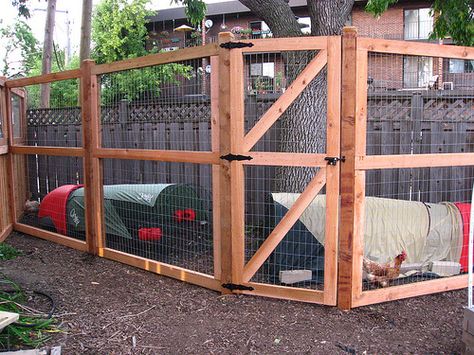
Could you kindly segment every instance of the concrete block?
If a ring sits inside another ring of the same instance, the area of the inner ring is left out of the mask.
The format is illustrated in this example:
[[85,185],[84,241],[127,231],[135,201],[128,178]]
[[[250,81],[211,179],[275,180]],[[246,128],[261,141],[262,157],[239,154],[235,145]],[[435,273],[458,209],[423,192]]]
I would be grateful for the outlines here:
[[287,270],[283,271],[280,271],[279,275],[280,281],[281,283],[288,284],[292,284],[305,281],[308,281],[312,279],[312,271],[310,270]]

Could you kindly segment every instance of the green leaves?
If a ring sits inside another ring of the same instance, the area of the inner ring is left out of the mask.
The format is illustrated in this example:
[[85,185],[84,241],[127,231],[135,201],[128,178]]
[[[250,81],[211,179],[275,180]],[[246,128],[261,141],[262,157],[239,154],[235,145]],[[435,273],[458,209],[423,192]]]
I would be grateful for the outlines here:
[[[1,36],[7,40],[5,47],[5,57],[2,59],[3,63],[3,70],[2,68],[3,75],[14,75],[19,74],[28,75],[30,71],[33,67],[36,59],[40,57],[41,53],[38,40],[34,36],[30,27],[23,21],[17,19],[13,25],[1,28],[0,31]],[[14,50],[19,50],[21,58],[22,58],[20,67],[12,65],[10,56]],[[15,68],[15,72],[12,71],[14,66]]]
[[185,7],[185,13],[189,21],[192,25],[196,27],[200,25],[206,14],[206,4],[201,0],[175,0],[176,3],[182,3]]
[[365,10],[370,13],[375,17],[379,17],[387,10],[389,6],[394,4],[398,2],[398,0],[369,0],[366,5]]
[[21,253],[16,249],[13,247],[9,245],[4,243],[0,243],[0,260],[8,260],[13,259],[22,254]]
[[102,0],[96,7],[93,17],[92,26],[92,38],[95,44],[93,55],[97,63],[106,63],[146,55],[145,42],[147,38],[147,30],[146,25],[148,16],[152,15],[153,12],[145,9],[150,0]]
[[433,5],[433,9],[435,16],[435,23],[431,38],[444,38],[450,36],[457,45],[474,46],[474,4],[472,0],[436,0]]
[[40,316],[32,314],[33,310],[23,305],[27,298],[19,286],[15,283],[3,277],[0,281],[1,288],[0,293],[0,310],[10,312],[19,313],[20,317],[19,321],[8,326],[0,333],[0,350],[9,350],[16,347],[22,347],[26,346],[35,348],[40,346],[52,337],[49,334],[60,331],[55,325],[54,319]]

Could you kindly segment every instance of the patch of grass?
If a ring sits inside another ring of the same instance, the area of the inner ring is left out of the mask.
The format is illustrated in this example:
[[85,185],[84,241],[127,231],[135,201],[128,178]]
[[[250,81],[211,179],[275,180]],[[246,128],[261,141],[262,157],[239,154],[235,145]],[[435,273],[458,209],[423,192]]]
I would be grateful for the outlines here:
[[3,278],[0,282],[0,311],[19,313],[20,317],[18,321],[4,328],[0,335],[0,350],[15,350],[27,347],[32,348],[37,348],[42,345],[51,338],[51,333],[59,332],[54,319],[25,305],[27,297],[18,285],[11,281]]
[[5,243],[0,243],[0,259],[1,261],[14,259],[15,258],[20,255],[22,253],[13,247]]

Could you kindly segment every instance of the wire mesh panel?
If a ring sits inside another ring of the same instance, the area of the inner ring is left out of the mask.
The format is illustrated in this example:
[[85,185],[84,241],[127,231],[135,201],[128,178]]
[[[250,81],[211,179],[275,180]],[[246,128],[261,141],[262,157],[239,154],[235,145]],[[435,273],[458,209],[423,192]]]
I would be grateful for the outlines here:
[[[457,167],[376,170],[367,172],[365,209],[364,248],[364,267],[365,277],[363,283],[364,289],[390,286],[456,275],[467,272],[467,255],[471,188],[474,181],[474,167]],[[392,184],[391,189],[379,188],[386,183],[384,181],[374,182],[370,177],[383,173],[397,177],[398,184]]]
[[15,109],[16,105],[13,101],[12,111],[13,123],[13,130],[16,135],[23,134],[25,138],[24,144],[32,146],[47,146],[78,147],[82,147],[82,138],[81,115],[79,85],[79,79],[67,79],[46,84],[30,85],[25,88],[26,92],[26,96],[25,100],[26,110],[25,126],[21,126],[17,123]]
[[155,149],[172,150],[186,150],[203,151],[210,150],[210,136],[210,61],[208,57],[169,64],[165,64],[104,74],[100,76],[101,100],[102,146],[108,148]]
[[[321,189],[294,224],[285,232],[277,246],[251,279],[251,281],[268,284],[317,289],[322,290],[324,285],[324,273],[325,259],[324,255],[326,212],[326,198],[322,180]],[[292,169],[291,175],[285,174],[285,167],[264,167],[265,174],[255,174],[260,167],[249,166],[245,168],[246,199],[245,210],[246,229],[245,252],[246,263],[250,261],[268,238],[276,233],[276,227],[281,223],[280,227],[284,224],[283,220],[308,186],[302,187],[298,180],[298,173],[308,175],[312,180],[320,169],[301,167]],[[277,176],[273,175],[276,170]]]
[[367,155],[446,153],[474,152],[474,112],[472,108],[474,104],[474,61],[393,54],[370,53],[368,60]]
[[[270,53],[244,53],[245,117],[245,130],[248,134],[256,125],[258,121],[268,115],[282,114],[281,116],[252,148],[253,151],[289,152],[310,153],[324,153],[326,148],[327,83],[327,76],[325,63],[326,57],[326,52],[312,50]],[[295,100],[284,99],[285,93],[288,89],[293,90],[292,86],[298,81],[302,81],[303,90]]]
[[74,238],[85,240],[85,207],[83,198],[76,204],[77,195],[83,196],[83,169],[82,158],[36,155],[15,155],[14,162],[15,166],[17,190],[16,202],[19,212],[19,222]]
[[148,161],[124,160],[108,161],[112,168],[104,171],[104,196],[103,200],[106,241],[106,247],[112,249],[200,272],[209,274],[213,273],[212,203],[211,167],[206,165],[183,163],[168,163]]

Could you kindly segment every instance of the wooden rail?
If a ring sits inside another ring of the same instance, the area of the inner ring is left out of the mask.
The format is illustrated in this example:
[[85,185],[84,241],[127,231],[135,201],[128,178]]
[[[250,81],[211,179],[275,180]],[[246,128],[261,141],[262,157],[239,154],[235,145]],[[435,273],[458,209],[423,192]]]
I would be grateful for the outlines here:
[[438,44],[404,41],[377,39],[359,37],[357,41],[358,49],[363,51],[383,53],[408,55],[421,56],[440,57],[456,59],[474,59],[474,48],[470,47],[454,46],[449,46]]
[[112,63],[97,65],[92,69],[92,74],[97,75],[125,70],[136,69],[151,66],[183,61],[195,59],[199,59],[203,57],[208,57],[218,55],[218,49],[217,44],[207,44],[209,45],[181,49],[169,52],[153,54],[141,57],[119,61]]

